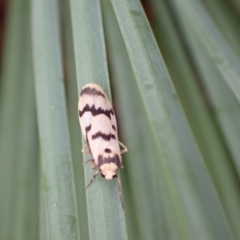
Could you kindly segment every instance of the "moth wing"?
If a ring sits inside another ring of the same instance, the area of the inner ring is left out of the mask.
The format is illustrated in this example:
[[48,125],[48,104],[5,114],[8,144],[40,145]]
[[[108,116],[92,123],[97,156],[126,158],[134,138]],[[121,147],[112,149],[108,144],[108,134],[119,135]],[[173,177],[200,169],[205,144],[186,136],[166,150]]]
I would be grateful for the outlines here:
[[[91,131],[87,135],[88,142],[91,149],[92,155],[97,165],[98,161],[98,156],[101,155],[107,158],[112,157],[117,154],[120,159],[120,148],[118,142],[118,138],[117,131],[112,127],[112,123],[109,118],[108,118],[103,114],[101,114],[92,119],[92,126]],[[115,118],[115,116],[111,116],[111,118]]]

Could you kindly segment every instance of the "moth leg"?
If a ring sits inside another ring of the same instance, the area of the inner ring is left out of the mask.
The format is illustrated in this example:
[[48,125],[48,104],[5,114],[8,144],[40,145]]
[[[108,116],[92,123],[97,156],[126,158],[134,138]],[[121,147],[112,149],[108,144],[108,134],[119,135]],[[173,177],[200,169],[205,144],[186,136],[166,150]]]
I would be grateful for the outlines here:
[[97,170],[94,174],[92,178],[88,184],[86,185],[84,189],[86,190],[91,184],[96,177],[100,171],[101,170]]
[[89,150],[90,149],[85,149],[89,147],[87,146],[89,145],[85,144],[82,149],[82,151],[81,149],[82,153],[89,154],[91,154]]
[[89,159],[85,161],[81,164],[84,165],[89,162],[92,162],[92,168],[94,171],[97,167],[96,163],[95,163],[94,159]]
[[94,160],[93,159],[89,159],[85,161],[81,164],[84,165],[89,162],[94,162]]
[[123,201],[122,192],[121,183],[119,178],[117,176],[117,185],[118,193],[122,207],[123,211],[125,210]]
[[92,162],[92,168],[94,171],[97,167],[97,166],[94,160]]
[[127,147],[122,143],[119,141],[118,141],[120,146],[124,148],[120,151],[120,154],[122,154],[128,151]]

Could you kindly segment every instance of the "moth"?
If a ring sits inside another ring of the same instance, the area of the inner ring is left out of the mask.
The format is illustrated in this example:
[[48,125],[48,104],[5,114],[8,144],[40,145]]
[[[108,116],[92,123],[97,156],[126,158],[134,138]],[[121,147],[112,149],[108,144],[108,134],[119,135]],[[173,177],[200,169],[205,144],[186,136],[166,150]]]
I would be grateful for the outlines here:
[[[117,174],[118,169],[123,169],[121,154],[128,151],[125,145],[118,140],[116,117],[111,104],[105,92],[99,85],[92,83],[87,83],[82,89],[79,98],[78,107],[80,127],[84,138],[86,142],[82,149],[82,153],[91,154],[93,159],[88,160],[83,163],[83,165],[91,160],[92,163],[92,168],[96,171],[90,181],[86,186],[85,189],[90,186],[90,185],[99,173],[107,180],[112,180],[113,178],[117,178],[118,193],[124,210],[122,197],[121,184]],[[122,149],[119,149],[121,145]]]

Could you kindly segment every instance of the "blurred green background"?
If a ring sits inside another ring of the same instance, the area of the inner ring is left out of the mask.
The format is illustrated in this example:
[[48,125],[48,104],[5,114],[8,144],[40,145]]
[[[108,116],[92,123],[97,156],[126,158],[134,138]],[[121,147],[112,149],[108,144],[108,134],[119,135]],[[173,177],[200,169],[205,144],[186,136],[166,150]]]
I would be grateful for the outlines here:
[[[237,0],[126,0],[0,0],[0,188],[0,240],[106,240],[110,239],[149,240],[240,240],[240,4]],[[84,142],[81,136],[77,112],[78,95],[83,85],[89,82],[94,82],[102,86],[111,100],[117,117],[119,139],[128,147],[128,152],[122,156],[124,167],[120,174],[125,208],[124,212],[121,207],[115,179],[109,182],[99,176],[85,192],[84,187],[94,173],[90,164],[81,164],[91,156],[83,156],[81,150]]]

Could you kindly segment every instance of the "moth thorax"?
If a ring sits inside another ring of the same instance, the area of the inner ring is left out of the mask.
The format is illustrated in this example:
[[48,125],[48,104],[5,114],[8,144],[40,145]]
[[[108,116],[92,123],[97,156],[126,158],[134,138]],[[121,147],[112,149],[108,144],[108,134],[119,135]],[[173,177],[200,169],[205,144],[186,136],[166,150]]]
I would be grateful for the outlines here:
[[100,166],[100,170],[102,174],[102,175],[106,180],[110,180],[114,177],[116,176],[117,171],[118,167],[115,163],[111,162],[112,163],[104,163],[104,164]]

